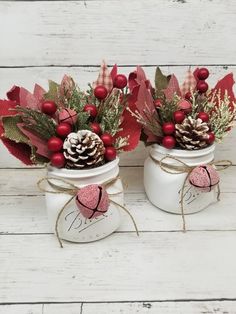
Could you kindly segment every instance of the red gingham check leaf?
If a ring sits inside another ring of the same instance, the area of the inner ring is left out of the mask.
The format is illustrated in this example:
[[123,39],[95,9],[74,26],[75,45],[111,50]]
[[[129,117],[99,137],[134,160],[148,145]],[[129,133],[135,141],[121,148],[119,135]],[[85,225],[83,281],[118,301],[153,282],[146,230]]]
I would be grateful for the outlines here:
[[101,65],[99,74],[98,78],[93,84],[93,88],[95,88],[99,85],[103,85],[107,90],[109,92],[111,91],[113,87],[113,83],[112,78],[109,71],[107,66],[104,61],[103,61]]
[[195,78],[193,72],[192,74],[191,70],[188,70],[187,73],[186,77],[183,84],[180,89],[181,91],[182,96],[184,97],[186,93],[190,91],[190,90],[194,90],[196,86],[197,82]]

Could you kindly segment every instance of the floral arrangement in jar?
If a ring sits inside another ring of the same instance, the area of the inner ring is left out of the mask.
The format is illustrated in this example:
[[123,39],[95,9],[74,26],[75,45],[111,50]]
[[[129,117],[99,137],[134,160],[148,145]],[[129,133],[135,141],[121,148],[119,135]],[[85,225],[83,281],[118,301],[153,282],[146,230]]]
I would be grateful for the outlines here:
[[[8,100],[0,100],[0,133],[2,142],[6,146],[10,153],[27,165],[48,164],[48,176],[42,180],[47,182],[47,188],[42,188],[46,193],[46,200],[49,218],[53,230],[62,238],[70,241],[79,242],[93,241],[104,237],[116,230],[120,223],[119,207],[123,209],[123,190],[121,181],[119,177],[119,162],[118,153],[134,149],[138,143],[139,139],[140,128],[127,109],[129,96],[126,76],[118,73],[118,69],[116,65],[110,71],[103,61],[97,80],[93,84],[89,84],[87,91],[83,92],[70,76],[65,75],[60,84],[49,80],[49,88],[46,92],[42,87],[36,84],[32,94],[23,87],[14,86],[7,94]],[[72,204],[65,207],[72,193],[76,200],[76,207]],[[57,223],[60,217],[60,224]]]
[[[215,87],[209,88],[207,81],[210,74],[208,68],[198,68],[193,72],[189,70],[183,84],[179,84],[178,80],[174,74],[166,76],[157,67],[155,77],[155,86],[153,87],[140,66],[129,77],[129,85],[135,110],[130,110],[132,115],[142,126],[142,133],[141,138],[147,146],[151,144],[150,154],[144,164],[144,184],[147,196],[152,203],[159,208],[172,213],[182,214],[184,220],[184,213],[193,213],[201,210],[219,198],[219,176],[216,169],[222,168],[214,160],[215,142],[221,142],[225,136],[230,132],[234,124],[236,113],[235,97],[233,91],[234,82],[232,73],[219,80]],[[223,168],[230,164],[227,160]]]

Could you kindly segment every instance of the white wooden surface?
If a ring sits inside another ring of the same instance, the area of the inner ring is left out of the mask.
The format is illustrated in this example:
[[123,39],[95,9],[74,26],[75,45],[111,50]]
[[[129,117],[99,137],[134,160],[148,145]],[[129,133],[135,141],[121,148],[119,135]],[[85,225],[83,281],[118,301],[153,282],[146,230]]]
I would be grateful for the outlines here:
[[[43,195],[36,189],[36,183],[46,170],[27,168],[9,156],[4,148],[0,145],[0,314],[135,314],[236,314],[236,279],[235,266],[236,218],[235,205],[236,201],[235,166],[221,174],[221,201],[198,214],[186,217],[188,230],[187,234],[181,233],[181,217],[162,212],[151,205],[146,198],[142,182],[142,166],[147,152],[141,144],[136,151],[121,157],[121,175],[126,184],[126,204],[136,219],[140,232],[140,239],[135,236],[131,222],[125,217],[120,229],[110,237],[99,242],[86,245],[66,244],[63,250],[58,247],[56,240],[48,228]],[[139,0],[120,1],[93,0],[89,1],[0,1],[0,97],[4,99],[6,91],[15,83],[32,89],[35,81],[46,88],[48,78],[59,81],[65,73],[72,75],[82,88],[96,77],[100,60],[106,58],[109,64],[117,62],[122,66],[120,72],[128,74],[137,64],[143,64],[148,75],[152,80],[157,63],[166,73],[175,72],[181,80],[190,65],[207,65],[211,73],[209,84],[215,84],[218,78],[230,71],[235,72],[236,47],[234,39],[236,28],[236,2],[232,0],[225,1],[215,0]],[[217,149],[216,159],[229,158],[236,165],[236,130]]]

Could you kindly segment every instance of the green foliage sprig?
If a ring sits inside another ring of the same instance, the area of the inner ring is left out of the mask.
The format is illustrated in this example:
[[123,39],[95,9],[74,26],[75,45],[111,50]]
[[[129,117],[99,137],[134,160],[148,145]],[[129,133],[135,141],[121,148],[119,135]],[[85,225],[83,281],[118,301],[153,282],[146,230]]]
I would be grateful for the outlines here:
[[223,138],[230,130],[234,125],[234,121],[236,114],[236,104],[230,102],[230,99],[226,91],[223,98],[221,98],[221,93],[219,90],[218,92],[214,92],[213,94],[205,104],[204,107],[204,111],[208,113],[210,118],[210,119],[209,123],[217,141],[221,141]]
[[42,112],[38,111],[28,108],[17,106],[15,111],[19,112],[23,123],[24,123],[26,129],[30,130],[37,133],[41,138],[47,140],[51,137],[55,135],[56,133],[55,128],[56,130],[56,124],[54,120],[50,117]]

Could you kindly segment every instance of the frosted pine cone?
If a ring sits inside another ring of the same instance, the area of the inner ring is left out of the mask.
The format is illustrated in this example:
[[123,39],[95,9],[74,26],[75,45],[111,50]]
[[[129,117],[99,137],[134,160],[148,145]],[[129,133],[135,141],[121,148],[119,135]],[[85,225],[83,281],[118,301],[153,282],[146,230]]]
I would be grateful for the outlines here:
[[64,154],[66,161],[66,168],[77,169],[89,168],[93,168],[102,165],[104,162],[104,157],[105,149],[104,145],[102,141],[98,135],[88,130],[80,130],[76,133],[70,133],[65,140],[63,146]]
[[181,148],[188,150],[195,150],[204,148],[208,146],[207,140],[208,136],[207,132],[209,131],[209,128],[207,124],[200,119],[193,119],[193,118],[189,116],[182,122],[182,124],[175,124],[176,132],[175,134],[177,143],[181,146]]

